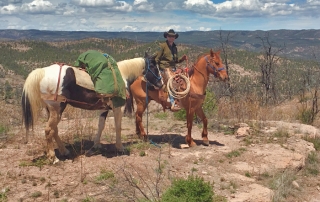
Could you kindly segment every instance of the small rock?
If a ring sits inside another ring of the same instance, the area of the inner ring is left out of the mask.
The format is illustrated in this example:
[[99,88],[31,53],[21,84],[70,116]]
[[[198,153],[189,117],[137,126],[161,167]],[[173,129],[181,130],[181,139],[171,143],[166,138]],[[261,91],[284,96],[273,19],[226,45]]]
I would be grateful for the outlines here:
[[298,183],[295,181],[293,181],[292,184],[294,187],[299,188],[300,187]]
[[180,148],[183,149],[189,148],[188,144],[180,144]]

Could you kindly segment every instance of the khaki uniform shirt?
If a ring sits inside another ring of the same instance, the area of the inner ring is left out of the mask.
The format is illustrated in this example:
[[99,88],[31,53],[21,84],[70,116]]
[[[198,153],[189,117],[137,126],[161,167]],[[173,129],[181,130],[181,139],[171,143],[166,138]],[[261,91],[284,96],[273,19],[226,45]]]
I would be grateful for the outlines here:
[[160,69],[164,70],[166,68],[175,68],[176,63],[181,63],[183,60],[180,58],[178,58],[178,54],[177,47],[175,43],[173,43],[171,47],[169,45],[167,41],[160,44],[159,49],[156,54],[155,60],[157,64],[158,64]]

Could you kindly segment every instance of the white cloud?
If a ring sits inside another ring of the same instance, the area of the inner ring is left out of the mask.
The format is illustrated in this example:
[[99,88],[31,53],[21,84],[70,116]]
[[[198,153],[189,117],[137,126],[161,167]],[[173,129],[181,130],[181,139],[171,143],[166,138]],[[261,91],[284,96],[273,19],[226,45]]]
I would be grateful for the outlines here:
[[133,5],[138,5],[144,3],[148,3],[148,0],[134,0]]
[[18,9],[17,8],[17,7],[11,4],[7,6],[3,6],[0,10],[0,13],[3,14],[12,14],[16,13]]
[[115,5],[116,2],[113,0],[72,0],[72,4],[73,3],[80,6],[89,7],[108,6],[112,6]]
[[22,4],[21,9],[22,12],[31,13],[54,13],[55,9],[55,6],[49,1],[38,0],[34,0],[33,2],[26,4]]
[[133,2],[134,10],[139,11],[143,11],[152,12],[154,9],[153,3],[148,3],[148,1],[146,0],[136,0]]
[[[272,0],[219,0],[220,3],[214,0],[115,0],[0,0],[0,29],[14,28],[17,29],[44,29],[65,30],[106,31],[158,31],[162,32],[172,28],[178,31],[203,30],[227,29],[231,30],[236,29],[276,29],[280,28],[297,29],[300,27],[314,29],[320,28],[319,20],[320,16],[320,0],[280,0],[276,1]],[[86,19],[81,22],[80,19]]]

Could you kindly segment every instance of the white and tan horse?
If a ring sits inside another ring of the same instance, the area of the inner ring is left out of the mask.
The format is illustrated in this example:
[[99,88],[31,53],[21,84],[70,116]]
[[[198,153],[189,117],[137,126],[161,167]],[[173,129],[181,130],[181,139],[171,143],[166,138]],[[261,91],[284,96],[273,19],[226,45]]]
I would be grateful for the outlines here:
[[[26,143],[28,140],[29,129],[33,127],[39,115],[39,111],[43,106],[47,109],[49,118],[46,124],[45,133],[47,144],[47,157],[52,161],[56,159],[54,150],[53,137],[57,144],[59,151],[62,156],[68,156],[69,152],[61,140],[58,134],[58,125],[62,114],[68,103],[73,107],[90,110],[102,110],[99,119],[98,133],[94,139],[94,148],[100,147],[100,139],[107,115],[110,108],[104,104],[93,89],[94,87],[89,75],[83,71],[67,65],[60,64],[54,64],[50,66],[33,70],[28,76],[24,85],[22,97],[22,104],[23,118],[26,131]],[[159,72],[154,60],[146,54],[144,58],[135,58],[118,62],[118,66],[127,88],[139,76],[144,75],[145,79],[153,85],[161,88],[162,84]],[[121,140],[121,127],[122,113],[121,107],[113,108],[116,132],[116,148],[121,151],[123,147]]]

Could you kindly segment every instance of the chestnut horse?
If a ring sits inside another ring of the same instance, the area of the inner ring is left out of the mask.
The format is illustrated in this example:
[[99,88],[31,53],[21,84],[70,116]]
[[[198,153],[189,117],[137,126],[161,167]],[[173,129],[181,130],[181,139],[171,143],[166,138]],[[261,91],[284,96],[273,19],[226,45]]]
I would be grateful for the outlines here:
[[[196,145],[191,136],[192,127],[194,114],[196,114],[202,120],[203,124],[202,136],[204,145],[208,146],[209,144],[207,126],[207,119],[203,110],[202,105],[205,99],[205,93],[206,89],[209,79],[210,74],[212,74],[216,77],[223,81],[227,80],[228,77],[227,72],[222,62],[220,55],[220,51],[214,52],[211,48],[210,53],[203,54],[199,56],[193,68],[189,71],[189,75],[190,89],[187,95],[179,100],[179,105],[186,110],[187,118],[187,126],[188,130],[185,139],[187,144],[191,147]],[[136,113],[136,132],[141,138],[145,140],[147,139],[142,122],[142,115],[150,101],[153,100],[161,104],[164,109],[168,108],[172,105],[168,102],[162,100],[168,100],[166,99],[160,98],[159,91],[147,88],[146,82],[139,78],[130,86],[131,94],[135,101],[137,106]],[[128,108],[128,102],[127,105]]]
[[[93,84],[89,75],[83,71],[67,65],[61,64],[55,64],[50,66],[33,70],[28,76],[24,85],[22,97],[22,106],[23,118],[26,131],[26,143],[28,139],[29,128],[32,128],[37,119],[39,110],[43,107],[47,109],[49,119],[46,124],[45,133],[47,144],[47,157],[52,162],[57,160],[54,152],[53,137],[57,144],[59,151],[62,156],[68,156],[70,152],[65,147],[58,134],[58,124],[64,110],[68,104],[74,107],[89,110],[101,110],[99,121],[99,126],[97,134],[94,140],[94,147],[97,148],[101,146],[100,141],[101,133],[104,128],[108,110],[112,108],[114,115],[116,134],[116,148],[123,151],[123,146],[121,140],[121,126],[122,114],[121,107],[110,107],[105,104],[94,90]],[[119,69],[127,87],[139,76],[144,75],[145,80],[160,88],[162,87],[162,83],[160,73],[155,63],[154,58],[147,55],[146,52],[145,57],[131,59],[118,62]]]

